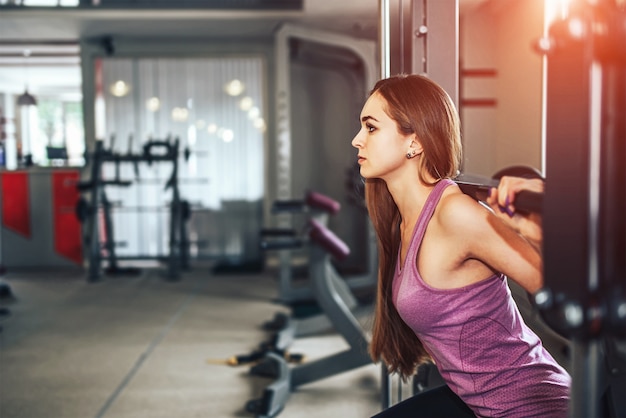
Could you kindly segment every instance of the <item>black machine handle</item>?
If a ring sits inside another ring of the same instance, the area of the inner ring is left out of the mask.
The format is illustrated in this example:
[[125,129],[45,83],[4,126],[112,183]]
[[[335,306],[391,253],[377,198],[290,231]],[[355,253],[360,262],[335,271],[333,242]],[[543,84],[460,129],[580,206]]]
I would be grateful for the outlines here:
[[272,213],[285,212],[301,212],[305,211],[307,207],[332,214],[336,214],[340,210],[341,206],[339,202],[319,192],[310,191],[306,194],[305,199],[297,200],[279,200],[274,202],[272,208]]
[[265,237],[296,237],[296,230],[289,228],[263,228],[260,232],[260,236]]
[[276,250],[292,249],[299,248],[303,247],[303,240],[296,238],[282,238],[284,239],[270,240],[264,240],[260,242],[260,248],[267,251]]
[[[491,188],[499,187],[499,180],[486,177],[468,174],[462,174],[454,179],[462,192],[479,201],[485,201]],[[514,204],[517,211],[528,213],[542,213],[543,203],[543,194],[524,190],[516,195]]]
[[305,204],[304,200],[284,200],[280,201],[275,201],[272,206],[272,213],[285,212],[300,212],[304,210]]
[[524,190],[516,195],[514,203],[516,210],[523,212],[532,213],[537,213],[541,214],[543,209],[543,194]]

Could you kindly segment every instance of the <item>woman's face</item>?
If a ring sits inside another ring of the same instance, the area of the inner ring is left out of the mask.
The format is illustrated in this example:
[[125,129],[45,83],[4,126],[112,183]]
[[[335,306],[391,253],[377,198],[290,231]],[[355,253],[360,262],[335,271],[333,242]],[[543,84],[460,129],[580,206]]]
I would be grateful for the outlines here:
[[367,99],[360,116],[361,128],[352,141],[352,146],[358,149],[358,162],[361,176],[365,178],[374,178],[389,179],[403,167],[407,161],[406,154],[410,151],[413,135],[405,135],[399,132],[397,123],[387,115],[384,109],[386,102],[378,93],[374,93]]

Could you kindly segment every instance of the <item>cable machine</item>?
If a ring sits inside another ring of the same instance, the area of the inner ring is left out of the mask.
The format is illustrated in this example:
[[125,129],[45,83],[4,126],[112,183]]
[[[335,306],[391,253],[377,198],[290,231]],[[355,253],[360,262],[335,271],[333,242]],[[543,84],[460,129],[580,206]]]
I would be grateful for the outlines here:
[[570,417],[622,416],[626,414],[626,325],[626,3],[619,0],[577,0],[572,2],[564,17],[554,22],[539,46],[547,58],[547,99],[546,184],[543,211],[545,288],[535,295],[535,301],[549,325],[572,340],[572,397]]
[[[570,417],[626,416],[626,303],[626,3],[622,0],[572,0],[566,13],[551,25],[548,36],[538,43],[538,50],[547,56],[546,167],[546,192],[534,209],[543,213],[545,287],[532,298],[547,325],[571,341],[572,391],[570,409]],[[404,39],[409,37],[402,34],[401,57],[410,55],[413,73],[427,74],[440,83],[457,102],[458,78],[440,66],[447,59],[448,68],[458,69],[458,20],[458,0],[437,1],[413,1],[409,53],[404,50]],[[390,25],[389,0],[380,0],[380,57],[381,79],[390,76],[389,29]],[[383,407],[390,405],[391,391],[389,377],[383,364]],[[453,19],[449,25],[438,26],[447,19]],[[453,51],[457,53],[440,55],[441,51]],[[433,42],[439,42],[439,48],[433,48]]]

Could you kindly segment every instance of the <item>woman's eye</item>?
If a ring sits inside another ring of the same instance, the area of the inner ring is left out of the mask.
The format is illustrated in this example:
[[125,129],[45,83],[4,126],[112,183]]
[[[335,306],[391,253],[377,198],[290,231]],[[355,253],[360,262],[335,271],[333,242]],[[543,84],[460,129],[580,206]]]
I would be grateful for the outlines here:
[[375,130],[375,127],[369,124],[366,124],[366,127],[367,131],[371,133],[372,132]]

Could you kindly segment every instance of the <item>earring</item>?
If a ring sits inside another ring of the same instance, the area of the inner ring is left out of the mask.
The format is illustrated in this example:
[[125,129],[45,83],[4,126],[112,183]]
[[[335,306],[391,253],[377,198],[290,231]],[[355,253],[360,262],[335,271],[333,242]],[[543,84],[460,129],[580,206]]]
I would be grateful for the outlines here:
[[411,159],[416,156],[416,152],[417,151],[413,150],[412,151],[407,153],[406,156],[407,159]]

